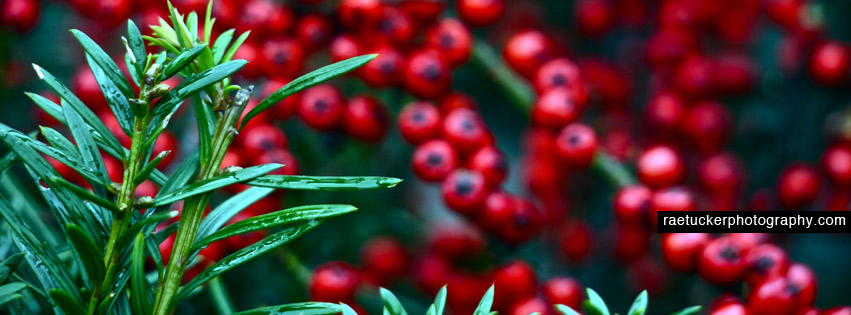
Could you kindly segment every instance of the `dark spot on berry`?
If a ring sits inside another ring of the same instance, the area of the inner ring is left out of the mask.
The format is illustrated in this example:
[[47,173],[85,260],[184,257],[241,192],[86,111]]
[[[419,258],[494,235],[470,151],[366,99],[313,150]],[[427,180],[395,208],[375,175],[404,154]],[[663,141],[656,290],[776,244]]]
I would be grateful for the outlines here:
[[396,25],[392,19],[383,19],[379,24],[378,26],[379,30],[383,33],[391,33],[396,30]]
[[568,143],[572,146],[576,146],[580,143],[581,139],[581,136],[577,134],[571,134],[568,138]]
[[530,221],[531,221],[529,217],[525,214],[518,214],[514,216],[514,219],[516,226],[522,229],[529,225]]
[[768,257],[765,256],[761,257],[754,263],[752,267],[758,272],[762,274],[766,273],[774,264],[775,263],[773,259],[772,259]]
[[790,284],[786,287],[786,291],[790,293],[794,296],[796,296],[800,294],[802,290],[797,284]]
[[317,100],[314,104],[314,109],[319,113],[323,113],[329,110],[330,109],[330,105],[327,101],[323,100]]
[[288,62],[291,58],[290,54],[285,51],[281,50],[278,50],[273,56],[273,61],[277,64],[284,64]]
[[379,65],[379,69],[382,73],[386,74],[390,74],[396,70],[396,67],[393,62],[392,62],[388,60],[383,62]]
[[442,33],[439,39],[439,43],[441,47],[445,48],[449,48],[453,47],[455,43],[455,39],[451,35],[446,33]]
[[423,112],[419,111],[418,111],[414,113],[411,118],[413,122],[421,122],[425,120],[425,115]]
[[461,130],[467,133],[473,132],[474,131],[476,126],[475,125],[470,119],[463,119],[460,124]]
[[720,253],[720,257],[728,261],[733,261],[738,259],[739,257],[739,251],[735,248],[731,246],[727,246],[722,249]]
[[421,73],[423,77],[427,80],[432,81],[436,81],[440,78],[441,74],[441,70],[439,66],[436,64],[429,64],[423,68]]
[[426,163],[429,165],[433,166],[437,166],[443,163],[443,156],[437,153],[433,152],[426,157]]
[[455,189],[456,193],[463,196],[472,193],[473,189],[473,183],[472,178],[468,175],[463,175],[458,178],[455,185]]
[[566,78],[563,74],[559,73],[557,74],[555,74],[551,79],[551,83],[554,85],[559,86],[564,85],[567,83],[567,79]]

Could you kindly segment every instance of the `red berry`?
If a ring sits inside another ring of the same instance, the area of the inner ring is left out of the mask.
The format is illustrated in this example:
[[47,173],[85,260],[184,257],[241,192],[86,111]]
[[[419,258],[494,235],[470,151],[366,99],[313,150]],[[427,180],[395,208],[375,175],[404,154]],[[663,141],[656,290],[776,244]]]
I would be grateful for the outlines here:
[[510,310],[507,314],[514,315],[518,315],[539,314],[548,315],[553,314],[552,306],[548,304],[542,299],[538,297],[531,297],[519,301],[511,306]]
[[249,40],[240,45],[233,57],[234,60],[240,59],[248,61],[246,65],[239,73],[243,76],[249,79],[253,79],[256,78],[265,72],[262,63],[263,59],[261,51],[257,44]]
[[534,296],[537,290],[537,282],[535,273],[533,269],[526,261],[516,260],[498,267],[493,273],[492,276],[494,287],[494,299],[499,304],[506,306],[514,302],[523,300]]
[[778,180],[777,193],[781,203],[784,207],[791,210],[795,210],[813,201],[817,196],[819,189],[819,179],[817,173],[814,168],[806,164],[800,163],[796,163],[787,167],[781,174]]
[[436,137],[440,135],[441,122],[440,113],[434,105],[428,102],[415,102],[405,106],[400,112],[398,120],[399,129],[404,139],[413,144],[419,144]]
[[677,70],[675,82],[678,91],[690,97],[697,98],[711,96],[715,89],[715,81],[716,73],[714,61],[702,56],[695,55],[687,58],[681,66]]
[[584,88],[584,84],[579,67],[571,61],[565,58],[558,58],[543,64],[537,72],[534,83],[536,89],[539,94],[543,94],[555,88],[563,87],[571,89]]
[[427,181],[442,181],[451,172],[456,168],[458,164],[455,151],[449,143],[443,140],[433,140],[422,144],[415,149],[412,158],[412,167],[416,175],[421,179]]
[[240,4],[241,6],[241,12],[239,16],[238,26],[244,30],[251,30],[252,34],[256,34],[257,38],[265,38],[269,36],[284,34],[292,27],[294,21],[293,12],[282,3],[268,0],[251,0]]
[[531,116],[533,124],[536,126],[554,129],[559,129],[577,120],[584,109],[584,105],[577,97],[575,91],[565,88],[556,88],[547,92],[537,99],[533,106]]
[[437,18],[444,9],[445,5],[444,1],[440,0],[403,0],[398,3],[399,8],[417,24],[422,25],[430,22]]
[[433,252],[453,261],[465,259],[472,257],[483,251],[485,245],[484,237],[479,229],[465,222],[439,222],[432,224],[429,233],[429,247]]
[[484,26],[492,24],[501,18],[505,11],[505,0],[459,0],[457,3],[457,9],[459,14],[466,23],[475,26]]
[[345,106],[343,98],[338,89],[332,85],[328,84],[322,84],[310,88],[302,92],[301,102],[299,108],[299,112],[300,116],[307,125],[316,129],[325,131],[333,129],[339,126],[343,118],[345,110]]
[[451,81],[451,70],[449,65],[440,53],[435,50],[427,49],[413,54],[409,56],[405,64],[403,72],[403,81],[406,90],[415,96],[422,98],[437,98],[447,93],[450,87]]
[[129,0],[75,0],[72,2],[77,8],[81,14],[102,23],[108,27],[112,27],[117,26],[120,22],[125,22],[133,11],[133,2]]
[[851,306],[837,306],[823,311],[818,315],[851,315]]
[[73,74],[71,86],[73,93],[85,104],[96,112],[106,111],[108,109],[108,105],[104,96],[93,74],[90,69],[81,67]]
[[524,198],[516,198],[517,207],[514,207],[514,212],[509,224],[503,227],[497,232],[499,237],[506,242],[515,244],[527,240],[536,234],[543,223],[544,218],[542,214],[532,202]]
[[[271,108],[270,112],[275,119],[283,121],[288,119],[297,112],[300,101],[300,92],[287,97]],[[290,82],[289,80],[277,78],[269,78],[263,85],[261,94],[263,97],[267,97]]]
[[405,61],[404,56],[395,48],[388,45],[376,49],[372,52],[379,55],[377,57],[359,69],[357,73],[362,80],[369,85],[375,87],[386,87],[396,85],[400,79],[400,70],[403,66]]
[[273,149],[286,149],[288,144],[286,136],[283,130],[273,125],[265,124],[260,125],[255,125],[246,128],[241,133],[239,138],[241,147],[245,152],[246,156],[256,156]]
[[577,262],[583,261],[587,257],[591,250],[592,233],[588,225],[582,221],[574,221],[567,224],[564,228],[561,234],[561,242],[560,240],[561,249],[564,254],[570,261]]
[[295,27],[295,35],[302,46],[308,51],[315,51],[319,49],[329,41],[333,31],[333,26],[329,18],[323,15],[317,14],[307,14],[300,18]]
[[432,26],[426,33],[426,45],[439,51],[453,68],[465,63],[469,59],[472,48],[472,37],[468,29],[459,21],[453,18],[444,18]]
[[848,48],[843,44],[836,42],[826,42],[816,47],[810,56],[809,69],[810,73],[815,81],[827,85],[839,85],[847,79],[851,62]]
[[610,30],[615,21],[615,13],[612,4],[606,0],[584,0],[576,2],[575,8],[577,25],[579,29],[583,34],[591,36],[600,36]]
[[41,10],[38,0],[7,0],[2,2],[2,6],[0,6],[0,25],[5,26],[10,26],[19,32],[26,32],[32,29],[38,20]]
[[650,220],[651,224],[655,229],[657,220],[657,213],[660,211],[695,211],[695,202],[691,193],[685,188],[681,186],[673,186],[654,192],[651,198],[650,207]]
[[372,142],[376,142],[382,139],[386,132],[388,124],[387,113],[383,105],[373,98],[368,96],[356,96],[349,99],[343,116],[343,129],[349,135],[360,140]]
[[361,26],[366,26],[375,25],[380,19],[382,15],[382,5],[380,0],[341,0],[337,8],[337,13],[340,23],[347,27],[353,28]]
[[455,272],[450,275],[447,284],[447,304],[453,314],[471,314],[476,307],[480,300],[491,284],[486,277],[479,275],[475,275],[462,272]]
[[807,306],[812,305],[815,301],[817,293],[817,280],[814,271],[808,266],[798,263],[794,263],[789,266],[786,273],[786,277],[789,281],[792,290],[797,293],[798,297],[797,299],[800,305]]
[[731,120],[732,115],[727,107],[719,103],[713,102],[701,102],[690,111],[685,117],[684,123],[685,131],[690,137],[692,143],[699,149],[704,152],[712,152],[720,150],[729,133],[732,125]]
[[478,107],[475,100],[468,95],[458,91],[454,91],[441,98],[438,103],[438,108],[441,115],[446,115],[458,108],[465,108],[470,110],[477,111]]
[[843,144],[834,144],[823,154],[821,161],[822,166],[831,182],[836,185],[842,187],[846,187],[851,186],[851,147]]
[[798,307],[796,300],[795,293],[792,289],[788,280],[783,277],[773,277],[765,280],[753,288],[748,299],[748,309],[752,315],[794,315]]
[[594,157],[598,144],[597,138],[593,129],[586,125],[579,123],[572,123],[563,128],[556,139],[556,148],[559,155],[566,164],[574,168],[583,169],[590,166]]
[[636,162],[637,174],[642,183],[652,188],[660,188],[676,184],[684,180],[686,173],[684,163],[681,158],[674,149],[668,146],[660,146],[650,147],[640,154]]
[[745,305],[740,302],[735,303],[728,303],[712,308],[708,314],[709,315],[751,315]]
[[685,57],[699,49],[698,41],[692,33],[686,30],[679,28],[667,28],[655,33],[648,41],[646,49],[646,57],[649,63],[655,67],[672,66],[679,64]]
[[511,68],[526,78],[533,78],[541,66],[552,58],[555,54],[553,46],[548,37],[540,31],[532,30],[527,30],[513,34],[504,45],[502,53],[503,57]]
[[763,244],[750,249],[745,257],[745,261],[749,268],[748,272],[745,275],[747,283],[753,286],[758,284],[765,279],[785,274],[789,264],[789,259],[786,253],[778,246],[771,244]]
[[721,237],[710,242],[704,247],[698,259],[697,268],[700,275],[709,282],[721,285],[731,284],[741,279],[747,269],[747,265],[744,258],[745,252],[741,245],[728,237]]
[[484,176],[489,187],[497,187],[502,183],[506,176],[508,169],[507,161],[504,155],[500,150],[493,146],[485,146],[478,150],[469,158],[468,167],[469,169],[480,172]]
[[718,195],[734,195],[739,193],[742,185],[742,172],[739,159],[733,153],[727,152],[723,152],[711,156],[703,160],[698,166],[697,177],[700,184],[709,192]]
[[337,62],[362,55],[364,51],[360,42],[359,42],[352,36],[348,34],[343,34],[334,38],[331,42],[329,48],[329,54],[331,57],[332,61]]
[[264,73],[268,76],[277,76],[292,77],[297,76],[302,69],[304,64],[304,60],[305,56],[301,46],[298,41],[292,38],[276,38],[264,41],[261,49],[262,63]]
[[717,69],[715,73],[716,77],[715,80],[719,91],[729,94],[742,94],[750,91],[753,87],[756,81],[757,72],[751,60],[744,55],[732,53],[728,53],[721,56],[718,60],[716,65]]
[[269,173],[269,174],[288,175],[299,175],[299,168],[297,160],[294,155],[284,148],[274,148],[269,150],[264,151],[261,155],[254,157],[254,160],[257,165],[272,163],[276,163],[284,165],[283,167]]
[[420,288],[428,294],[433,295],[437,293],[442,286],[446,285],[451,271],[451,265],[443,258],[437,255],[430,254],[423,257],[418,258],[413,269],[415,279]]
[[584,291],[582,285],[575,279],[567,277],[556,277],[550,279],[542,285],[541,291],[550,304],[560,304],[568,306],[576,310],[580,308],[583,300]]
[[499,231],[502,227],[510,225],[514,215],[517,206],[516,197],[509,194],[503,191],[493,191],[486,197],[482,211],[479,214],[477,220],[480,226],[489,231],[495,232]]
[[691,272],[696,269],[698,257],[701,253],[704,247],[710,240],[710,236],[705,233],[670,233],[662,235],[661,246],[662,253],[665,261],[669,267],[677,271],[684,272]]
[[415,35],[415,31],[409,18],[402,12],[394,6],[383,6],[382,15],[377,27],[367,30],[368,36],[375,36],[374,41],[381,43],[385,42],[400,46],[407,46]]
[[322,264],[315,269],[311,278],[309,289],[311,300],[321,302],[332,302],[332,303],[353,301],[355,292],[360,281],[360,277],[354,267],[347,263],[339,261],[333,261]]
[[457,150],[461,153],[472,153],[482,147],[492,143],[491,135],[484,122],[477,112],[467,109],[460,108],[454,110],[447,115],[443,121],[442,132],[443,137]]
[[380,285],[384,285],[389,281],[404,275],[407,271],[411,262],[410,256],[402,243],[395,239],[390,237],[377,237],[368,241],[361,250],[361,266],[364,271],[364,275],[367,281]]
[[644,186],[636,185],[632,185],[621,188],[616,194],[613,201],[613,206],[616,218],[621,222],[633,225],[641,225],[648,221],[650,206],[650,201],[652,194],[651,190]]
[[453,210],[463,214],[471,215],[478,211],[483,205],[484,200],[488,193],[484,177],[481,173],[464,169],[457,169],[449,174],[444,180],[442,184],[442,190],[443,198],[448,207]]

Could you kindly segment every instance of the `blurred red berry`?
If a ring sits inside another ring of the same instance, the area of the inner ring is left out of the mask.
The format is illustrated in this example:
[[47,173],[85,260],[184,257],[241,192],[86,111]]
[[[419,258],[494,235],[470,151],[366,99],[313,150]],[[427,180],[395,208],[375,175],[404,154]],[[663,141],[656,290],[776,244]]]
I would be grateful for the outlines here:
[[419,145],[415,150],[412,157],[412,167],[416,175],[421,179],[425,181],[441,181],[458,166],[457,158],[455,151],[449,143],[443,140],[432,140]]
[[460,0],[456,2],[458,13],[466,23],[475,26],[484,26],[492,24],[501,18],[505,11],[505,0]]
[[793,210],[797,210],[813,201],[817,196],[819,189],[819,178],[817,173],[813,167],[802,163],[795,163],[786,167],[780,175],[777,186],[777,194],[781,203],[786,209]]
[[415,96],[422,98],[431,99],[439,97],[447,93],[450,87],[451,79],[451,70],[449,64],[439,52],[435,50],[428,49],[414,53],[408,57],[403,69],[403,80],[404,86],[407,91]]
[[579,123],[572,123],[563,128],[556,139],[556,148],[559,155],[566,164],[574,168],[584,169],[590,166],[595,155],[598,145],[596,134],[589,126]]
[[333,261],[322,264],[314,269],[310,282],[309,289],[311,300],[321,302],[329,302],[333,303],[342,302],[349,302],[353,301],[355,291],[360,281],[360,277],[354,267],[347,263],[339,261]]
[[343,129],[348,135],[361,140],[371,142],[376,142],[382,139],[386,133],[388,125],[388,115],[384,106],[372,97],[362,95],[353,97],[348,100],[343,116]]
[[542,285],[541,290],[544,296],[550,304],[561,304],[572,308],[575,310],[580,309],[583,300],[584,290],[580,282],[572,278],[566,277],[556,277],[548,280]]
[[0,7],[0,25],[14,28],[17,32],[27,32],[32,29],[38,20],[41,13],[41,8],[38,0],[5,0]]
[[636,164],[637,174],[642,183],[652,188],[661,188],[679,183],[685,179],[686,172],[684,163],[678,153],[672,148],[668,146],[654,146],[641,153],[637,159]]
[[482,147],[492,143],[490,132],[479,114],[469,109],[460,108],[452,111],[443,119],[442,133],[443,137],[461,154],[472,153]]
[[480,210],[488,193],[484,176],[481,173],[464,169],[456,169],[445,178],[442,185],[442,192],[443,198],[448,207],[453,210],[463,214],[472,215]]
[[837,42],[826,42],[816,47],[812,53],[809,63],[809,71],[815,81],[827,85],[835,86],[845,82],[851,69],[848,65],[851,65],[849,50],[845,45]]
[[442,127],[440,113],[434,105],[428,102],[416,102],[406,105],[399,114],[398,123],[400,132],[405,140],[413,144],[419,144],[436,137],[440,135]]
[[704,233],[670,233],[662,235],[661,244],[661,249],[663,257],[668,266],[673,269],[680,272],[691,272],[696,269],[698,258],[701,254],[703,248],[711,239],[709,235]]
[[533,78],[541,66],[554,57],[556,52],[550,40],[546,35],[539,31],[533,30],[527,30],[513,34],[504,44],[502,53],[504,58],[510,67],[521,75],[527,78]]
[[337,88],[329,84],[322,84],[309,88],[301,93],[301,102],[299,108],[299,114],[303,121],[309,126],[318,130],[327,131],[339,127],[345,114],[345,102],[341,94]]
[[453,68],[465,63],[469,59],[472,48],[472,37],[469,31],[461,22],[456,19],[450,18],[444,18],[433,25],[426,33],[426,45],[439,51]]
[[698,257],[697,265],[699,274],[706,280],[712,283],[722,285],[731,284],[742,279],[748,267],[744,258],[746,253],[740,244],[727,237],[722,237],[711,241],[705,246]]

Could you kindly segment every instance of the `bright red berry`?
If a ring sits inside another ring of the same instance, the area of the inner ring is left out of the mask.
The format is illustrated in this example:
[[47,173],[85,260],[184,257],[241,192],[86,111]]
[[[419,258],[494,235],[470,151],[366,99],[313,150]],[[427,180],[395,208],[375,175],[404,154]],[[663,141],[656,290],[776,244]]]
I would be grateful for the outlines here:
[[563,162],[574,168],[583,169],[590,166],[594,157],[598,144],[596,133],[589,126],[579,123],[571,123],[562,129],[556,139],[556,149]]
[[475,26],[484,26],[492,24],[501,18],[505,11],[505,0],[459,0],[457,3],[457,9],[459,14],[466,23]]
[[637,174],[642,183],[652,188],[661,188],[679,183],[685,179],[686,172],[684,163],[678,153],[672,148],[668,146],[660,146],[662,145],[649,148],[642,152],[637,159],[636,164]]
[[584,84],[579,67],[571,61],[565,58],[557,58],[549,61],[541,66],[535,77],[534,84],[536,89],[539,94],[543,94],[555,88],[563,87],[571,89],[584,88]]
[[350,28],[362,27],[375,25],[381,18],[383,11],[381,0],[341,0],[337,7],[338,21],[343,25]]
[[851,63],[849,49],[843,44],[836,42],[826,42],[816,47],[810,56],[809,69],[810,73],[815,81],[827,85],[839,85],[847,79]]
[[38,0],[7,0],[2,2],[2,6],[0,6],[0,25],[9,26],[20,32],[26,32],[33,28],[38,20],[41,10]]
[[698,98],[709,96],[715,91],[715,65],[713,60],[702,56],[694,55],[687,58],[677,70],[675,82],[678,91],[689,97]]
[[388,125],[388,119],[386,110],[383,105],[373,98],[368,96],[355,96],[348,100],[343,116],[343,129],[349,135],[353,137],[364,141],[375,142],[381,140],[385,135]]
[[819,189],[819,180],[818,175],[814,168],[806,164],[800,163],[796,163],[787,167],[781,174],[778,180],[777,189],[777,193],[781,203],[786,209],[795,210],[813,201],[817,196]]
[[442,181],[451,172],[457,167],[458,163],[455,151],[449,143],[443,140],[433,140],[424,143],[417,147],[414,152],[412,158],[412,167],[416,175],[421,179],[427,181]]
[[496,187],[500,185],[505,178],[508,170],[508,164],[505,155],[497,148],[493,146],[485,146],[473,153],[469,158],[467,167],[472,170],[480,172],[484,176],[489,187]]
[[443,119],[442,133],[443,137],[457,150],[461,153],[472,153],[482,147],[492,143],[490,132],[479,114],[471,110],[460,108],[452,111]]
[[700,184],[709,192],[718,195],[733,195],[737,194],[742,186],[743,176],[742,174],[741,163],[733,153],[727,152],[712,155],[704,160],[698,165],[697,177]]
[[472,48],[472,37],[469,31],[459,20],[452,18],[444,18],[433,25],[426,33],[426,45],[439,51],[445,58],[451,67],[456,67],[464,63],[469,59]]
[[311,300],[322,302],[332,302],[332,303],[353,301],[354,295],[360,280],[357,270],[349,264],[341,261],[333,261],[322,264],[315,269],[311,278],[309,289]]
[[503,46],[503,57],[511,68],[526,78],[533,78],[541,66],[556,55],[553,45],[548,37],[540,31],[534,30],[527,30],[513,34]]
[[442,97],[439,101],[437,105],[441,115],[446,115],[458,108],[464,108],[475,111],[479,110],[476,102],[473,98],[468,95],[458,91],[454,91]]
[[685,117],[683,124],[685,131],[690,137],[691,142],[700,150],[704,152],[713,152],[721,149],[730,132],[732,124],[732,115],[727,107],[717,102],[701,102],[691,109],[691,110]]
[[821,162],[827,176],[831,181],[834,184],[841,187],[851,186],[851,147],[844,144],[835,144],[826,150],[822,157]]
[[721,285],[731,284],[741,279],[748,267],[744,259],[745,251],[739,243],[727,237],[721,237],[710,242],[704,247],[698,259],[697,268],[700,275],[709,282]]
[[437,98],[447,93],[450,87],[451,81],[451,70],[449,64],[438,51],[430,49],[426,49],[409,56],[402,71],[405,89],[412,94],[421,98]]
[[329,41],[333,30],[333,26],[329,18],[323,15],[317,14],[307,14],[300,18],[297,23],[295,29],[295,35],[299,42],[306,51],[315,51],[319,49]]
[[584,108],[584,104],[580,102],[574,90],[563,88],[556,88],[547,92],[537,99],[533,106],[531,117],[532,121],[536,126],[554,129],[559,129],[577,120],[581,114]]
[[768,278],[778,276],[785,274],[789,264],[789,259],[784,250],[777,246],[772,244],[763,244],[750,249],[745,257],[745,261],[748,266],[748,270],[745,275],[747,283],[753,286],[758,284]]
[[449,208],[463,214],[472,215],[481,208],[488,193],[484,176],[481,173],[464,169],[457,169],[449,174],[444,180],[442,186],[443,199]]
[[537,283],[535,271],[526,261],[516,260],[498,267],[494,270],[492,277],[494,288],[494,298],[500,305],[509,305],[515,302],[534,296],[537,290]]
[[402,243],[391,237],[377,237],[368,241],[361,250],[360,258],[362,270],[367,281],[380,285],[385,285],[388,281],[393,280],[405,274],[410,266],[411,260],[410,255],[407,251]]
[[265,40],[261,48],[262,65],[264,73],[268,76],[296,77],[303,68],[305,55],[301,45],[296,39],[284,37],[267,40]]
[[492,192],[486,197],[483,208],[477,218],[477,222],[485,229],[489,231],[496,232],[503,227],[510,225],[514,214],[517,206],[516,197],[502,191],[497,190]]
[[697,265],[698,257],[701,253],[704,247],[711,239],[709,235],[705,233],[671,233],[662,235],[661,246],[662,253],[665,261],[669,267],[677,271],[684,272],[691,272],[695,270]]
[[750,314],[757,315],[794,315],[798,307],[794,290],[790,286],[789,281],[783,277],[773,277],[764,280],[759,284],[754,287],[748,298],[747,306]]
[[642,225],[649,221],[648,217],[650,209],[650,200],[653,192],[645,186],[637,185],[631,185],[619,189],[614,198],[613,202],[613,206],[616,218],[621,222],[633,225]]
[[544,219],[542,213],[532,202],[527,199],[518,197],[516,200],[516,206],[511,220],[508,225],[504,226],[497,232],[497,236],[509,243],[519,243],[528,239],[535,235],[539,231]]
[[799,305],[807,306],[812,305],[815,301],[817,293],[817,280],[815,272],[809,267],[803,264],[797,263],[793,263],[787,268],[786,277],[789,281],[792,291],[797,292]]
[[541,290],[544,296],[550,304],[560,304],[568,306],[574,309],[579,309],[583,300],[584,290],[580,282],[572,278],[566,277],[556,277],[550,279],[543,284]]
[[359,69],[357,73],[362,80],[369,85],[375,87],[386,87],[395,85],[400,82],[401,70],[405,62],[404,56],[395,48],[389,45],[377,48],[372,52],[379,55],[377,57]]
[[439,136],[441,132],[441,120],[440,113],[434,105],[428,102],[421,101],[408,104],[403,108],[399,114],[398,123],[400,132],[405,140],[413,144],[419,144]]
[[818,315],[851,315],[851,306],[837,306],[823,311]]
[[575,9],[576,19],[578,28],[583,34],[596,37],[605,34],[613,25],[615,21],[615,14],[613,6],[608,0],[583,0],[576,2]]
[[270,150],[278,148],[285,149],[287,148],[288,142],[284,131],[273,125],[263,124],[261,125],[255,125],[245,128],[240,134],[239,138],[241,147],[247,156],[256,156]]
[[548,315],[553,314],[552,306],[546,303],[542,298],[536,297],[530,297],[525,299],[520,300],[511,306],[508,314],[513,315],[517,315],[540,314]]
[[364,52],[362,45],[355,37],[349,34],[343,34],[334,38],[329,45],[329,53],[332,61],[337,62],[362,55]]
[[345,108],[345,104],[342,96],[338,89],[332,85],[328,84],[323,84],[309,88],[302,93],[299,109],[299,113],[301,118],[307,125],[316,129],[325,131],[333,129],[339,126],[344,116]]

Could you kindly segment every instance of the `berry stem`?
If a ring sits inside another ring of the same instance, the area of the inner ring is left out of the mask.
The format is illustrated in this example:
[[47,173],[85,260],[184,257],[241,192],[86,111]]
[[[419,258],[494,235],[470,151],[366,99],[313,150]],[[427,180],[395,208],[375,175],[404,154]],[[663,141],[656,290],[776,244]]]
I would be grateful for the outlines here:
[[[513,105],[527,115],[531,112],[535,96],[532,87],[508,68],[494,48],[482,40],[476,38],[471,61],[489,75],[501,88],[507,95]],[[636,182],[628,168],[607,153],[599,149],[592,162],[591,168],[607,177],[613,186],[622,187]]]

